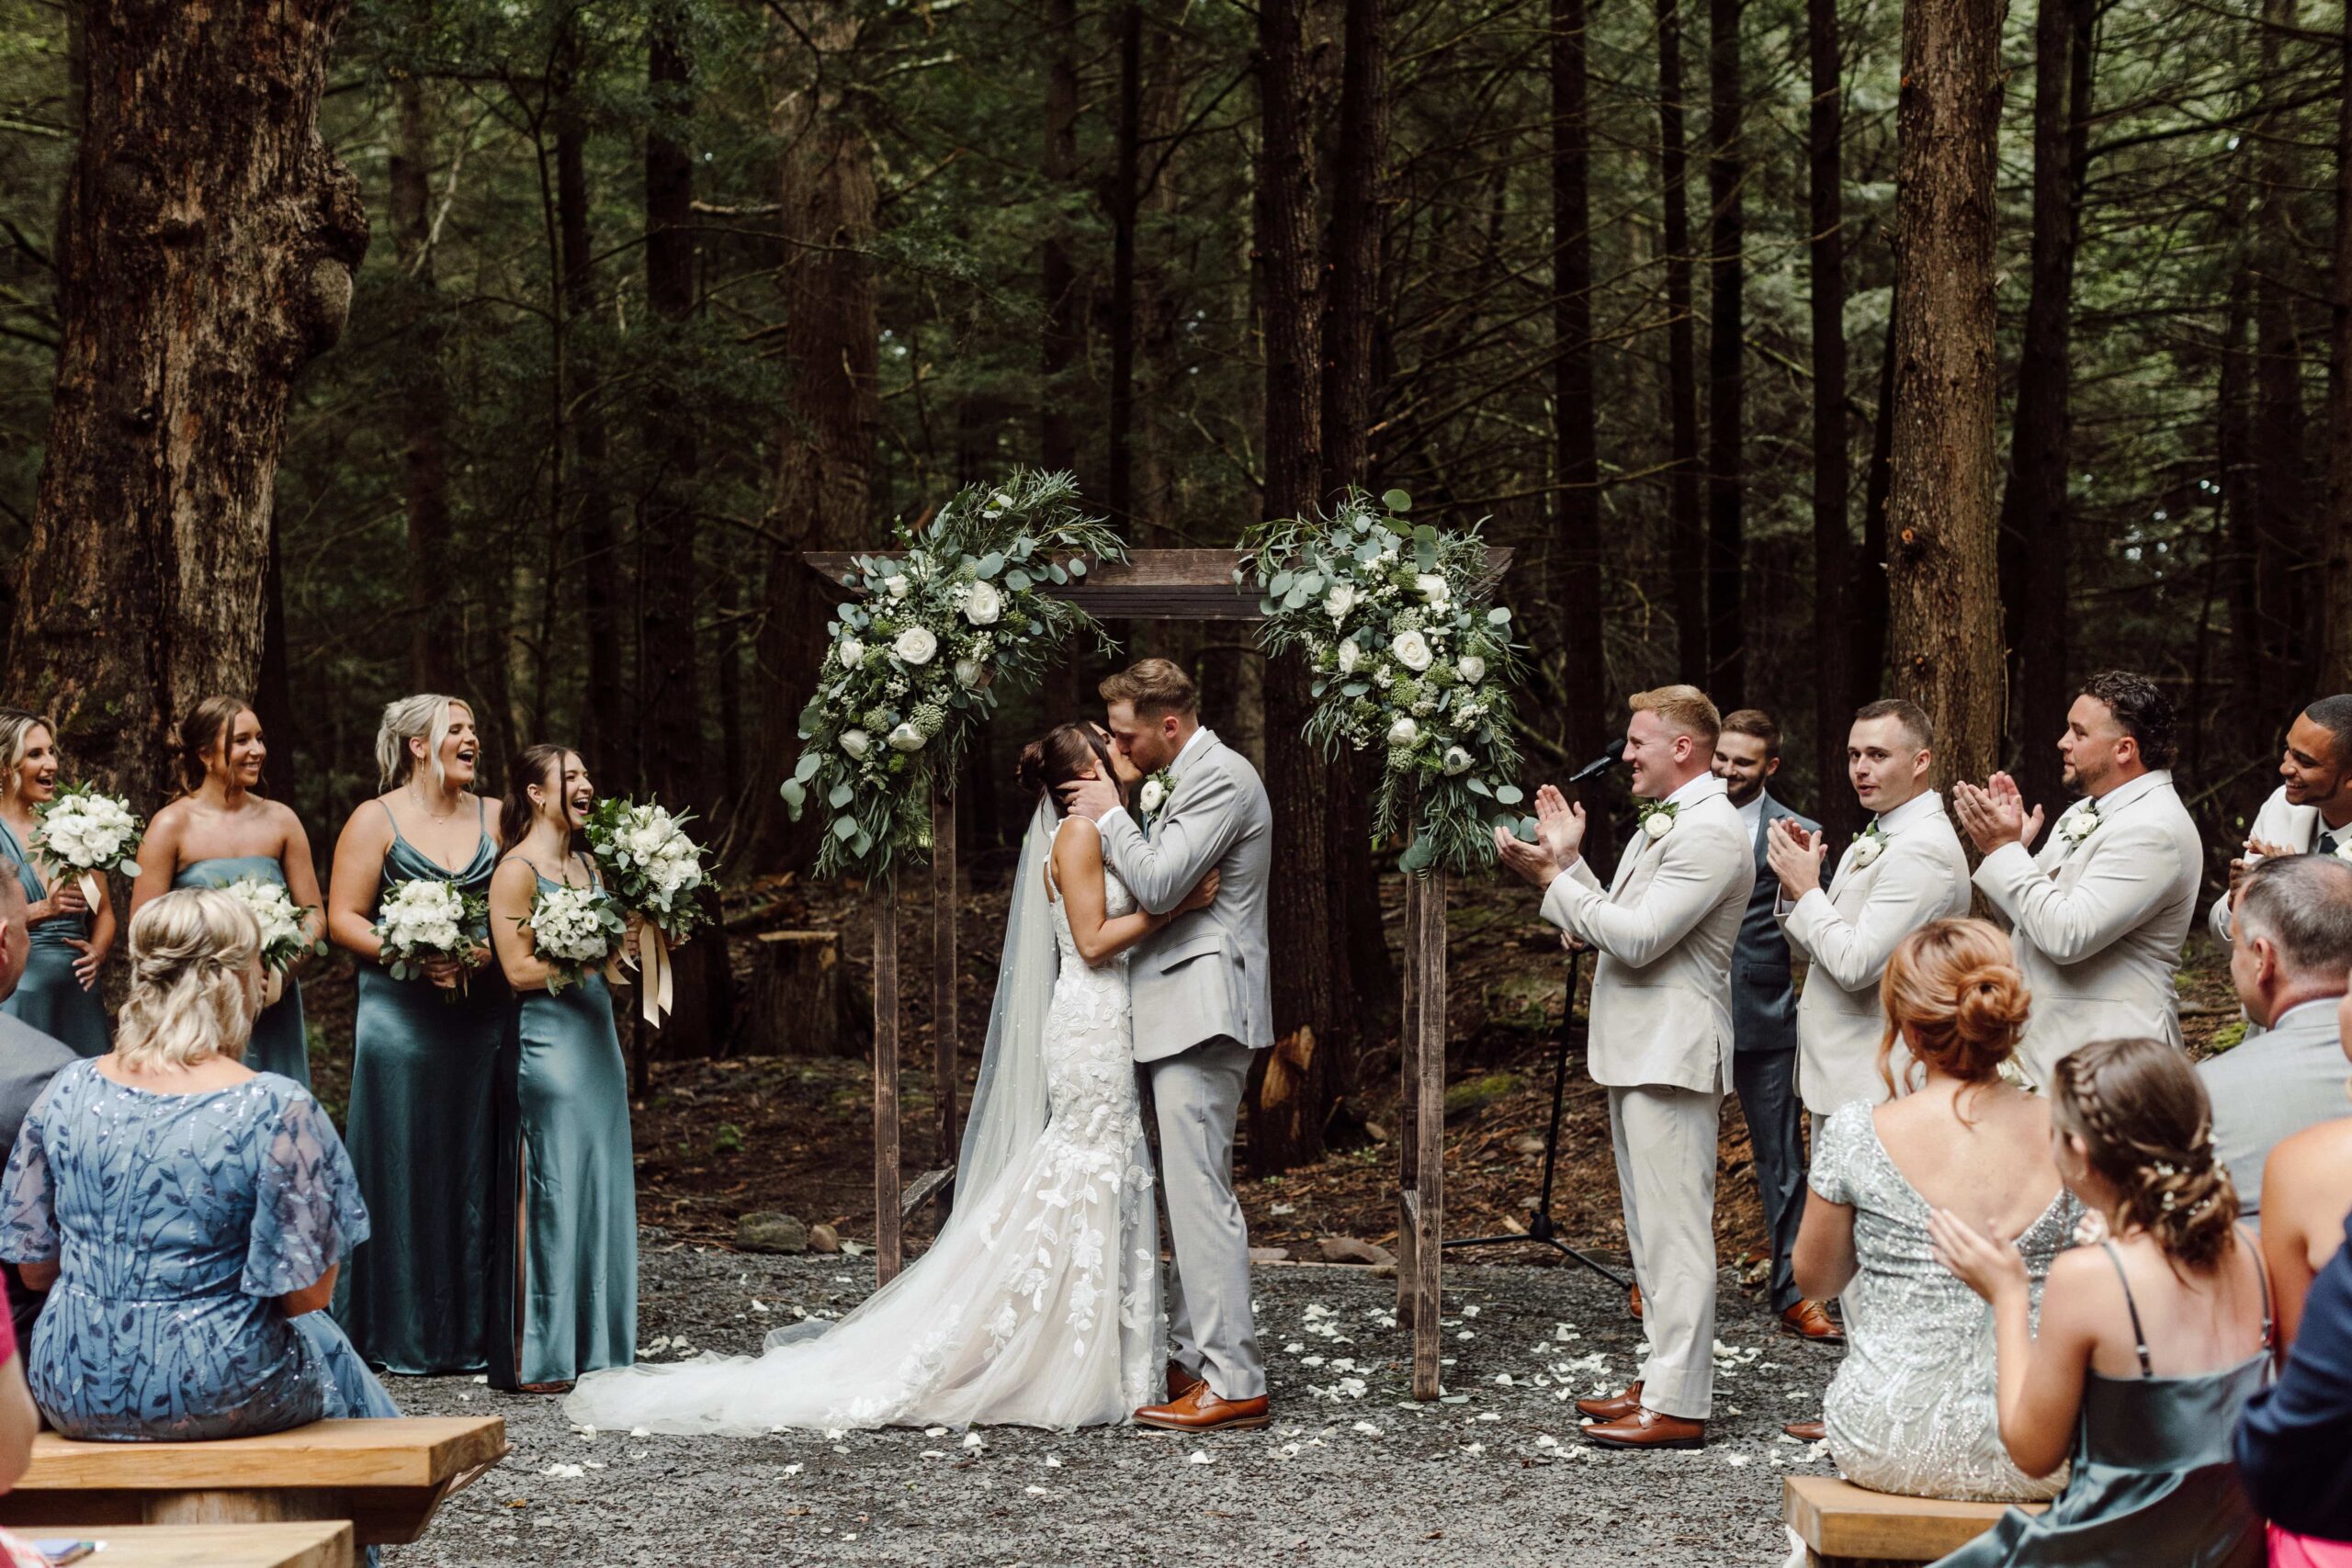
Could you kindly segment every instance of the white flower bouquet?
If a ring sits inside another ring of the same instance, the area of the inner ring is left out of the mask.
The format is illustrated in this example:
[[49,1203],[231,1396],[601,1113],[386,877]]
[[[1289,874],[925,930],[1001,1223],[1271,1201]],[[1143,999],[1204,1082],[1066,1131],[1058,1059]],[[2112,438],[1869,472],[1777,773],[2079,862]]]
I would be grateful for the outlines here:
[[1254,575],[1265,620],[1260,637],[1268,650],[1303,656],[1311,667],[1315,707],[1304,733],[1329,754],[1340,747],[1377,752],[1385,764],[1374,807],[1374,831],[1385,837],[1413,831],[1403,867],[1417,874],[1441,863],[1464,869],[1492,863],[1495,825],[1531,836],[1532,821],[1510,809],[1521,804],[1510,680],[1519,672],[1521,651],[1510,638],[1511,611],[1491,602],[1494,576],[1477,529],[1446,532],[1408,520],[1411,498],[1395,490],[1377,499],[1351,490],[1333,516],[1269,522],[1249,530],[1237,582]]
[[254,917],[261,930],[262,955],[268,977],[267,1001],[274,1005],[283,993],[284,977],[297,960],[308,954],[325,953],[326,943],[311,939],[306,922],[311,908],[295,905],[288,889],[281,883],[256,876],[244,876],[225,884],[220,890],[240,900]]
[[1079,512],[1076,481],[1069,474],[1018,471],[999,484],[969,486],[946,502],[927,527],[899,527],[893,555],[860,557],[842,582],[861,596],[837,607],[829,651],[798,726],[805,748],[780,792],[796,820],[812,804],[824,813],[816,872],[888,875],[897,856],[929,849],[930,781],[935,769],[952,770],[971,725],[994,707],[1001,693],[998,676],[1024,685],[1059,660],[1072,634],[1099,627],[1083,610],[1050,592],[1085,575],[1091,559],[1125,559],[1125,547],[1108,525]]
[[624,962],[642,967],[641,1011],[648,1022],[658,1025],[673,1003],[674,992],[669,952],[710,918],[704,891],[717,885],[705,864],[705,852],[684,830],[691,813],[673,814],[656,803],[640,804],[608,796],[594,805],[582,829],[591,856],[601,872],[607,895],[619,912],[642,918],[634,950],[618,954]]
[[462,973],[483,963],[481,948],[487,935],[488,906],[482,896],[466,893],[454,883],[434,877],[400,882],[385,895],[373,932],[380,942],[388,973],[400,981],[423,977],[427,960],[447,959],[460,965],[459,984],[447,988],[445,1000],[455,1001],[464,986]]
[[536,953],[549,965],[548,992],[554,996],[617,956],[627,924],[618,903],[600,887],[559,886],[540,889],[523,924],[530,931]]
[[143,821],[122,798],[104,794],[85,782],[62,789],[48,801],[35,807],[36,827],[28,847],[53,865],[72,872],[85,900],[95,908],[99,899],[98,874],[110,871],[133,878],[141,870],[132,854],[143,829]]

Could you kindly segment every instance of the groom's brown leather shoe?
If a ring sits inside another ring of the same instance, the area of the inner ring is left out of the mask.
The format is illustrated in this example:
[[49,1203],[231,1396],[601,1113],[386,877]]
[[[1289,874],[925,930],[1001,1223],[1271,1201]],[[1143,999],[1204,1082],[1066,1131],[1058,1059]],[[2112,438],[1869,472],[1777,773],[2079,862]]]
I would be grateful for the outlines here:
[[1642,1382],[1637,1381],[1617,1395],[1576,1400],[1575,1406],[1579,1413],[1595,1420],[1606,1422],[1620,1420],[1637,1412],[1641,1407]]
[[1636,1320],[1644,1318],[1644,1301],[1641,1287],[1637,1283],[1630,1288],[1627,1300],[1629,1314]]
[[1162,1404],[1136,1410],[1133,1419],[1140,1426],[1182,1432],[1260,1428],[1271,1425],[1270,1403],[1265,1395],[1239,1401],[1225,1401],[1204,1380],[1183,1396]]
[[1782,1332],[1797,1337],[1826,1345],[1843,1345],[1846,1338],[1844,1332],[1829,1315],[1820,1303],[1810,1300],[1801,1300],[1780,1314]]
[[1786,1423],[1781,1429],[1790,1437],[1803,1442],[1826,1441],[1826,1423],[1820,1419]]
[[1182,1401],[1204,1383],[1205,1380],[1198,1373],[1193,1371],[1179,1361],[1171,1359],[1168,1363],[1166,1378],[1168,1401],[1172,1404]]
[[1705,1438],[1705,1422],[1687,1420],[1642,1407],[1620,1420],[1586,1426],[1580,1428],[1583,1438],[1604,1447],[1635,1449],[1682,1450],[1702,1448]]

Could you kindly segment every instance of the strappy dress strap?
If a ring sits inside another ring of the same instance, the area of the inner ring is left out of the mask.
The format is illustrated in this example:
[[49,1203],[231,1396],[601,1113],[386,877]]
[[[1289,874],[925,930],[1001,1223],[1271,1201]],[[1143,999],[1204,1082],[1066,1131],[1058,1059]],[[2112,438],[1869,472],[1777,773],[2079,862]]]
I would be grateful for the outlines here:
[[2118,1250],[2110,1239],[2099,1243],[2114,1269],[2123,1292],[2133,1332],[2137,1355],[2143,1377],[2153,1377],[2151,1358],[2134,1298]]
[[2262,1305],[2262,1344],[2267,1349],[2276,1349],[2273,1305],[2267,1270],[2258,1246],[2241,1223],[2233,1226],[2241,1242],[2246,1248],[2254,1263]]
[[388,802],[379,796],[375,801],[387,818],[396,840],[404,839],[397,819],[397,816],[391,811]]

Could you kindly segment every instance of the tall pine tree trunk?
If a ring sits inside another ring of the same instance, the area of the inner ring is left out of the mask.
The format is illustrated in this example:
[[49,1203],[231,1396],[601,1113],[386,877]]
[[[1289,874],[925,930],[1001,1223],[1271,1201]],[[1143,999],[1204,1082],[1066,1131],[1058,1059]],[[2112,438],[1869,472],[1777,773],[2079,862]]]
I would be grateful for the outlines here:
[[2000,728],[2002,658],[1996,575],[1996,379],[1993,254],[2002,0],[1911,0],[1905,8],[1896,213],[1895,365],[1889,502],[1890,652],[1894,692],[1921,704],[1937,726],[1939,781],[1984,778],[1996,766]]
[[458,637],[450,591],[449,399],[439,357],[445,329],[437,299],[430,251],[431,116],[422,80],[405,73],[394,84],[395,137],[389,166],[390,204],[397,267],[395,295],[404,342],[396,362],[399,378],[411,642],[408,680],[418,692],[452,692],[457,682]]
[[1701,462],[1691,247],[1688,207],[1688,163],[1681,47],[1681,0],[1657,0],[1664,262],[1668,315],[1668,558],[1678,635],[1678,663],[1681,679],[1695,683],[1706,681],[1709,666],[1705,525],[1701,499]]
[[1607,737],[1607,674],[1602,636],[1604,606],[1596,421],[1592,297],[1594,279],[1590,222],[1590,142],[1587,0],[1551,0],[1551,187],[1554,254],[1553,334],[1555,361],[1554,548],[1557,580],[1547,598],[1560,604],[1566,746],[1580,761],[1606,742]]
[[1078,355],[1078,299],[1070,223],[1062,204],[1072,195],[1078,169],[1077,131],[1079,110],[1077,0],[1046,0],[1046,46],[1050,52],[1045,105],[1046,121],[1042,170],[1047,199],[1053,209],[1042,254],[1041,280],[1044,319],[1041,368],[1040,456],[1045,468],[1075,470],[1078,457],[1068,375]]
[[1743,0],[1710,0],[1709,234],[1711,285],[1708,390],[1707,578],[1708,670],[1704,686],[1726,712],[1745,705],[1743,456],[1744,392],[1745,194],[1746,164],[1740,139],[1744,103],[1740,51]]
[[1850,481],[1847,395],[1848,355],[1844,327],[1845,287],[1842,193],[1843,118],[1841,32],[1837,0],[1806,0],[1810,98],[1807,128],[1813,469],[1814,598],[1813,680],[1816,763],[1815,815],[1840,840],[1858,827],[1859,810],[1846,782],[1846,743],[1851,706],[1849,591],[1853,570],[1848,504]]
[[2303,346],[2295,308],[2305,288],[2294,211],[2305,178],[2292,158],[2290,110],[2284,102],[2296,91],[2281,72],[2281,43],[2300,27],[2297,0],[2265,0],[2258,49],[2266,108],[2256,132],[2256,201],[2250,235],[2254,246],[2255,412],[2250,455],[2256,502],[2256,570],[2261,677],[2275,713],[2246,716],[2250,742],[2273,740],[2290,703],[2280,694],[2310,691],[2317,671],[2314,652],[2324,639],[2314,609],[2317,599],[2301,568],[2312,558],[2311,488],[2306,465],[2307,418],[2301,389]]
[[2068,677],[2071,387],[2071,321],[2091,68],[2092,0],[2040,0],[2035,39],[2033,212],[2030,290],[2018,373],[2009,483],[2003,498],[2000,548],[2006,642],[2016,687],[2017,732],[2005,750],[2016,762],[2019,785],[2029,802],[2061,800],[2064,782],[2055,741],[2064,729],[2073,694]]
[[2335,222],[2330,293],[2330,375],[2327,398],[2328,457],[2328,504],[2321,545],[2324,577],[2321,594],[2326,638],[2324,670],[2316,686],[2325,692],[2352,691],[2352,12],[2346,12],[2338,46],[2342,79],[2339,85],[2334,195]]
[[151,804],[167,791],[172,726],[207,694],[252,691],[262,653],[271,510],[289,387],[302,368],[338,340],[368,233],[356,181],[320,141],[316,117],[344,2],[122,0],[82,12],[87,88],[55,247],[62,328],[46,450],[10,627],[8,667],[17,699],[52,714],[75,772]]

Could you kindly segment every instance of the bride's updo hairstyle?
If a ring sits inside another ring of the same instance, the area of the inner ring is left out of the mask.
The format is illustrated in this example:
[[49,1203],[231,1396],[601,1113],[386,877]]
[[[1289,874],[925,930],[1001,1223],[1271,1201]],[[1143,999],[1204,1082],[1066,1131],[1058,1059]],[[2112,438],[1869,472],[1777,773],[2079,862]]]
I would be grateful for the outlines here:
[[1058,795],[1059,786],[1082,776],[1091,768],[1105,781],[1117,781],[1107,746],[1091,727],[1081,724],[1062,724],[1024,746],[1019,757],[1016,776],[1023,788],[1032,793],[1048,792],[1057,815],[1066,815],[1066,808]]
[[236,897],[210,888],[186,888],[166,893],[141,908],[130,924],[130,980],[128,996],[119,1012],[114,1053],[132,1069],[186,1068],[220,1055],[241,1059],[249,1040],[257,998],[254,984],[262,935],[254,917]]
[[1907,935],[1892,953],[1881,984],[1881,1001],[1888,1022],[1878,1051],[1878,1069],[1891,1094],[1898,1091],[1891,1064],[1894,1044],[1904,1042],[1917,1063],[1973,1086],[1991,1082],[2016,1051],[2025,1029],[2030,998],[2008,938],[1991,923],[1973,918],[1934,920]]
[[2227,1169],[2215,1156],[2209,1101],[2200,1079],[2181,1048],[2149,1037],[2097,1041],[2077,1048],[2056,1064],[2050,1087],[2052,1124],[2082,1142],[2088,1166],[2120,1194],[2123,1221],[2146,1232],[2177,1267],[2198,1272],[2210,1271],[2224,1253],[2239,1212],[2239,1201]]

